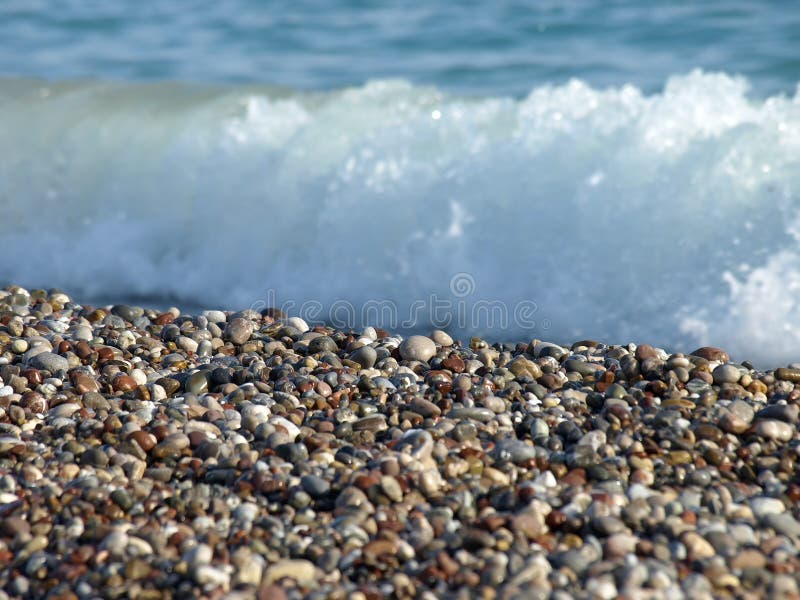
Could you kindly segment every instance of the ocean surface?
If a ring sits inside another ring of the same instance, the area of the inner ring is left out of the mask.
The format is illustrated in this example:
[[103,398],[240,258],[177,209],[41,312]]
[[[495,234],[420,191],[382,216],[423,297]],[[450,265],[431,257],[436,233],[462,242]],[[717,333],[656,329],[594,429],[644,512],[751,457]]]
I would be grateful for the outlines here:
[[237,308],[279,305],[312,321],[358,326],[364,322],[411,330],[437,325],[461,335],[475,333],[502,340],[543,339],[565,342],[587,337],[618,343],[646,341],[682,351],[710,343],[768,367],[800,358],[800,6],[790,2],[541,2],[532,7],[520,2],[259,2],[249,0],[152,4],[5,0],[0,12],[0,283],[62,287],[80,301]]

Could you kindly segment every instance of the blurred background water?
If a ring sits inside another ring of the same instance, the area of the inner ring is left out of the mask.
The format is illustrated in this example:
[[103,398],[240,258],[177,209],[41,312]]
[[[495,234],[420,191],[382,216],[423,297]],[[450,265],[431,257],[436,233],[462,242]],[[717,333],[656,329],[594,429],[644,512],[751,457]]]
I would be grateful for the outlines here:
[[800,70],[800,7],[795,2],[752,0],[716,2],[549,0],[534,3],[511,0],[491,2],[434,0],[426,3],[392,0],[383,2],[302,0],[265,2],[245,0],[149,3],[78,0],[6,0],[0,4],[0,71],[4,76],[130,80],[172,80],[237,83],[267,83],[288,88],[329,89],[362,84],[368,79],[397,77],[465,94],[523,96],[534,86],[577,78],[601,87],[632,83],[649,94],[660,90],[669,76],[698,68],[746,76],[757,94],[793,93]]
[[[7,0],[0,5],[0,282],[63,287],[81,301],[133,301],[236,308],[269,301],[318,302],[322,319],[341,300],[358,309],[370,301],[394,303],[394,317],[381,324],[400,327],[421,300],[427,307],[413,319],[413,327],[445,326],[457,333],[480,333],[502,339],[598,337],[612,342],[647,341],[675,348],[711,343],[765,363],[800,357],[800,98],[800,8],[793,2],[475,2],[195,2],[161,3]],[[431,312],[432,297],[469,310],[481,301],[502,304],[507,317],[439,320]],[[535,309],[523,320],[513,313],[521,302]],[[464,289],[451,285],[457,276],[470,284]]]

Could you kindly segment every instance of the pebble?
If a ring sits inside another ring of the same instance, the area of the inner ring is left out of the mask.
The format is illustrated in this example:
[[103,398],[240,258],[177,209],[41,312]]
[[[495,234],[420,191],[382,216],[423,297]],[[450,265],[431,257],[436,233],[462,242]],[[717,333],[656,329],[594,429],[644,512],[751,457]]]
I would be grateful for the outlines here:
[[48,371],[54,374],[60,371],[66,371],[69,367],[69,361],[65,357],[49,352],[43,352],[37,354],[30,359],[29,365],[34,368]]
[[770,514],[776,514],[783,513],[786,509],[785,505],[779,498],[761,497],[750,498],[749,505],[754,515],[760,519]]
[[440,330],[433,330],[429,338],[436,344],[443,347],[449,347],[453,345],[454,341],[452,337],[444,331]]
[[330,482],[329,482],[321,477],[314,475],[306,475],[301,478],[301,484],[303,488],[311,497],[316,498],[324,496],[330,491],[331,487]]
[[263,580],[267,585],[287,579],[295,581],[299,586],[308,586],[314,581],[315,575],[315,568],[313,563],[307,560],[298,559],[292,560],[280,560],[266,569]]
[[701,347],[690,353],[693,356],[697,356],[705,359],[709,361],[717,361],[723,363],[727,363],[730,359],[728,353],[721,349],[714,347]]
[[402,342],[399,347],[399,351],[403,360],[412,361],[428,362],[436,353],[436,346],[433,340],[423,336],[413,335]]
[[232,319],[226,326],[223,333],[224,339],[238,345],[242,345],[250,339],[253,331],[252,321],[239,317]]
[[378,358],[376,350],[370,346],[363,346],[353,352],[350,356],[350,360],[351,360],[359,364],[366,369],[371,369],[375,364]]
[[681,540],[687,550],[689,558],[693,560],[709,558],[715,556],[716,552],[713,546],[704,538],[695,532],[689,531],[682,536]]
[[755,433],[762,437],[782,442],[787,442],[792,439],[796,432],[796,428],[785,422],[772,419],[765,419],[757,422],[755,428]]
[[788,381],[794,383],[800,383],[800,369],[794,368],[778,368],[775,372],[775,377],[780,380]]
[[729,364],[724,364],[716,367],[712,374],[714,383],[718,385],[737,383],[741,376],[739,369],[733,365]]

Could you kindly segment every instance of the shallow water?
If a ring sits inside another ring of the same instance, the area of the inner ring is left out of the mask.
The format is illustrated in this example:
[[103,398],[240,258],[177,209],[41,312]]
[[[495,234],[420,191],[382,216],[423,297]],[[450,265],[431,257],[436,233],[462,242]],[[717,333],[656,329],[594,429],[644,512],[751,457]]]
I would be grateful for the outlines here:
[[0,280],[65,288],[79,298],[236,307],[280,304],[312,321],[419,328],[428,324],[505,339],[598,337],[612,342],[647,341],[685,350],[700,344],[723,345],[736,356],[772,364],[800,356],[799,252],[800,100],[797,94],[799,17],[783,3],[727,3],[724,7],[584,3],[544,4],[533,13],[510,1],[481,6],[383,4],[379,9],[352,2],[322,9],[319,3],[293,3],[269,12],[242,0],[222,9],[210,4],[187,10],[66,6],[12,2],[0,6],[0,36],[9,41],[0,59],[0,245]]

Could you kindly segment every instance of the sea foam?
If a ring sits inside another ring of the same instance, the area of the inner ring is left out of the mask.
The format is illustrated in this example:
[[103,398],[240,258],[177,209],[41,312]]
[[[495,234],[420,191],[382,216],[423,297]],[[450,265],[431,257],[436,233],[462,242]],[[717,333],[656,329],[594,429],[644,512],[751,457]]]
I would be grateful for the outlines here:
[[[736,357],[777,364],[800,358],[800,95],[751,98],[744,79],[698,71],[668,79],[661,94],[646,95],[632,85],[597,90],[580,81],[535,87],[525,98],[461,98],[399,80],[383,80],[335,92],[313,93],[264,88],[82,82],[0,81],[0,279],[32,286],[62,286],[78,299],[147,300],[237,308],[260,304],[313,301],[318,320],[330,318],[332,308],[379,303],[385,325],[425,327],[433,321],[460,335],[475,332],[505,340],[539,338],[565,342],[588,336],[615,343],[646,341],[685,351],[703,343],[723,346]],[[492,308],[484,313],[469,312],[479,302]],[[521,305],[528,307],[524,320],[513,312]]]

